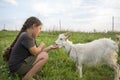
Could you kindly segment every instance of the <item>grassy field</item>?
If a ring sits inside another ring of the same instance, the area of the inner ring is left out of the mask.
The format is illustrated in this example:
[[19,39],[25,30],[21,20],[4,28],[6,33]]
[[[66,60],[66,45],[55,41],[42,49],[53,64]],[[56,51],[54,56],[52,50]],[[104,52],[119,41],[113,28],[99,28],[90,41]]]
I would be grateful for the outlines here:
[[[49,59],[48,61],[38,74],[34,77],[36,77],[41,80],[109,80],[113,80],[114,76],[114,70],[105,65],[99,66],[89,67],[85,65],[83,65],[83,77],[84,78],[80,79],[79,76],[78,72],[76,72],[75,62],[74,62],[69,58],[67,54],[63,48],[59,49],[52,51],[49,52]],[[0,80],[19,80],[18,76],[14,77],[9,76],[9,73],[6,64],[2,59],[3,52],[5,48],[9,46],[14,39],[18,33],[17,31],[0,31]],[[72,32],[72,36],[70,38],[71,41],[73,41],[73,43],[84,43],[89,42],[96,39],[106,37],[106,38],[110,38],[111,37],[114,41],[115,37],[114,37],[116,33],[110,33],[112,32],[106,33],[88,33],[76,32]],[[57,38],[57,37],[61,32],[42,32],[37,38],[37,44],[38,44],[42,41],[48,46],[54,43],[54,42]],[[119,64],[120,62],[120,57],[119,55],[118,61]],[[119,54],[120,54],[120,52],[118,53]],[[42,75],[41,73],[42,71]]]

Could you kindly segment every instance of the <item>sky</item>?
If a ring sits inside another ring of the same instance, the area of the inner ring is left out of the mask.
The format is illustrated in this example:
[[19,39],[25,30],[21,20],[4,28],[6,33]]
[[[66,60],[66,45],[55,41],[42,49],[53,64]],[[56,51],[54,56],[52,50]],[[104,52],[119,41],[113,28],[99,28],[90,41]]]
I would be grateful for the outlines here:
[[[20,30],[26,19],[32,16],[38,17],[41,21],[43,23],[43,27],[42,30],[63,30],[82,31],[88,32],[93,31],[110,31],[112,28],[112,18],[114,15],[114,28],[116,31],[120,31],[120,0],[0,0],[0,30],[4,29],[4,28],[8,30]],[[60,26],[61,23],[61,28]]]

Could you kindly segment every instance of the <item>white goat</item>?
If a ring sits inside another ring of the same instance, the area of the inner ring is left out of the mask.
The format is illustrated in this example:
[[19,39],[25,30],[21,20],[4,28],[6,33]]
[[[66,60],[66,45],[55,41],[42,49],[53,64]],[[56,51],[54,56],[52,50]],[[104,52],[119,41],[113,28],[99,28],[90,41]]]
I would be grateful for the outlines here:
[[119,72],[119,64],[117,62],[118,53],[117,55],[118,50],[118,46],[117,43],[110,39],[104,38],[96,40],[93,41],[88,43],[82,44],[78,43],[80,44],[74,44],[68,40],[68,37],[71,35],[67,34],[66,35],[64,34],[60,34],[57,40],[55,42],[57,46],[58,44],[59,48],[64,47],[70,57],[71,58],[76,62],[77,66],[78,69],[80,73],[80,77],[82,78],[82,64],[93,65],[100,63],[105,63],[109,66],[115,70],[115,76],[114,80],[119,80],[120,75]]

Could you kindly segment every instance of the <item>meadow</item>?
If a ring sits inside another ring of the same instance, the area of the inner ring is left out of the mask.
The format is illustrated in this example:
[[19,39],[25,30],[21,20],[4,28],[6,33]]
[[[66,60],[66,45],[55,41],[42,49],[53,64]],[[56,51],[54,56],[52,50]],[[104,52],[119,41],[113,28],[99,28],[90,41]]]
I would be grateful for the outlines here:
[[[40,73],[39,71],[35,77],[39,80],[39,79],[42,80],[113,80],[114,76],[114,70],[107,66],[108,65],[104,65],[98,66],[98,65],[91,67],[89,67],[85,65],[83,65],[83,78],[79,78],[79,74],[76,70],[75,62],[72,61],[68,56],[66,51],[62,48],[61,49],[53,50],[49,52],[49,59],[47,63],[45,65],[41,70]],[[7,67],[7,63],[3,61],[2,57],[3,53],[3,52],[12,42],[18,33],[18,31],[0,31],[0,80],[20,80],[18,76],[16,75],[15,77],[11,76],[10,75]],[[102,38],[107,37],[105,38],[110,38],[114,40],[115,40],[115,34],[119,34],[119,32],[117,33],[112,32],[104,33],[92,33],[76,32],[72,32],[71,31],[72,35],[69,39],[70,40],[74,43],[84,43],[92,41],[96,39]],[[52,31],[54,32],[41,32],[39,36],[38,35],[37,40],[36,38],[38,46],[42,40],[46,45],[46,47],[54,43],[54,42],[57,38],[60,33],[64,33],[64,31],[58,32]],[[120,55],[119,55],[118,60],[119,65],[120,63]],[[120,54],[120,53],[120,52],[117,53]]]

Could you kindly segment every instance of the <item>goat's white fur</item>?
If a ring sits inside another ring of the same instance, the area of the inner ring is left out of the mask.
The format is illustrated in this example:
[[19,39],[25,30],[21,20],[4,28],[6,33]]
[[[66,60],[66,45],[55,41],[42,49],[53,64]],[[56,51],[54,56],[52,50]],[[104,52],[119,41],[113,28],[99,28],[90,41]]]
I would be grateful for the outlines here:
[[60,47],[64,47],[67,52],[69,53],[70,58],[72,58],[75,62],[76,60],[77,66],[77,67],[80,73],[80,77],[82,77],[82,65],[85,64],[89,65],[90,66],[101,63],[105,63],[106,64],[115,70],[115,76],[114,80],[119,80],[120,75],[119,72],[119,64],[117,62],[118,53],[117,55],[118,50],[118,46],[117,43],[110,39],[106,38],[104,38],[96,40],[93,41],[88,43],[82,44],[78,43],[80,44],[74,44],[70,41],[67,38],[66,40],[66,36],[64,34],[60,34],[57,40],[55,41],[58,46]]

